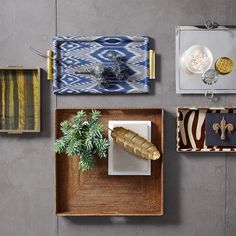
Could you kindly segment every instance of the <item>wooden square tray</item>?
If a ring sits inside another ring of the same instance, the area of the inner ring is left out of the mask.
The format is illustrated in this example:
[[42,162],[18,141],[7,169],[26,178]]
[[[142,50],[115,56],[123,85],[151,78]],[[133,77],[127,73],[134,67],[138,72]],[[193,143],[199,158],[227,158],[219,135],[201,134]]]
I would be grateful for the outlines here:
[[[68,157],[63,154],[56,154],[55,162],[56,182],[56,214],[63,216],[141,216],[159,216],[163,214],[163,122],[164,124],[163,115],[164,111],[161,109],[100,109],[102,116],[102,121],[106,128],[109,120],[148,120],[152,121],[152,141],[161,153],[161,158],[156,161],[152,161],[152,172],[151,176],[108,176],[108,159],[97,159],[97,164],[95,169],[88,171],[81,172],[78,168],[78,159]],[[60,123],[65,120],[69,119],[81,109],[56,109],[56,138],[61,137],[60,127]],[[87,111],[89,109],[82,109]],[[105,135],[107,137],[107,130]]]
[[220,107],[216,108],[205,108],[185,107],[177,108],[177,151],[180,152],[236,152],[236,146],[230,146],[226,147],[222,146],[206,146],[205,122],[207,113],[222,113],[227,114],[236,113],[236,108],[224,108]]

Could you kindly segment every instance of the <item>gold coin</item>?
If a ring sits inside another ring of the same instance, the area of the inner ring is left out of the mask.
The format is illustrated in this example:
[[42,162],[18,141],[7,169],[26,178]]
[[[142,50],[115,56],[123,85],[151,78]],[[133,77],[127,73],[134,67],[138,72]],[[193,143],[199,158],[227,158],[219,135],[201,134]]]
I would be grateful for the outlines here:
[[228,73],[232,72],[234,64],[233,66],[233,62],[232,59],[231,59],[227,57],[222,57],[218,59],[215,64],[215,69],[221,74],[225,75],[226,74],[230,74]]

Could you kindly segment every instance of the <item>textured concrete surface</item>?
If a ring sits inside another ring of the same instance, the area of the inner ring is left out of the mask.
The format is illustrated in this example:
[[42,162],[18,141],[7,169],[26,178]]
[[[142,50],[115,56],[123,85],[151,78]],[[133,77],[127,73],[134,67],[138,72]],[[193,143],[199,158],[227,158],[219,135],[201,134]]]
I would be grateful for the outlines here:
[[[232,236],[236,235],[236,154],[177,154],[175,150],[175,107],[192,105],[203,106],[236,106],[235,95],[219,96],[219,101],[215,103],[209,102],[202,96],[183,96],[175,94],[175,64],[174,60],[175,50],[175,25],[203,24],[206,19],[212,19],[222,24],[235,24],[236,1],[230,0],[220,0],[204,1],[184,0],[180,1],[172,0],[69,0],[30,0],[26,1],[18,0],[0,0],[0,66],[10,65],[39,66],[45,68],[46,63],[44,59],[34,55],[29,49],[29,45],[44,52],[51,47],[51,37],[56,34],[61,35],[148,35],[155,39],[155,47],[158,53],[158,63],[157,68],[159,77],[158,81],[153,82],[151,95],[123,96],[60,96],[56,97],[50,93],[50,84],[43,74],[42,99],[42,133],[38,135],[28,135],[18,136],[0,135],[0,236],[60,236],[71,235],[90,236],[131,235],[150,236],[154,235],[175,236]],[[53,130],[53,112],[56,107],[97,107],[162,107],[166,109],[165,146],[165,213],[163,217],[143,217],[139,218],[131,217],[90,217],[64,218],[54,216],[53,155],[51,148],[54,139]]]

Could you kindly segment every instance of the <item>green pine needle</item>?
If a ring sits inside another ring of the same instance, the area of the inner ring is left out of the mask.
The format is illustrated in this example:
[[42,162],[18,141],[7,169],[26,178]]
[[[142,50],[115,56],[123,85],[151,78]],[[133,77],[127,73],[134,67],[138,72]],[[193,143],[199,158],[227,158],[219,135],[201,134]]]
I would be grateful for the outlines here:
[[64,153],[71,157],[80,156],[79,167],[82,170],[88,170],[94,168],[96,164],[96,160],[95,157],[106,158],[107,156],[107,149],[109,146],[109,142],[107,138],[103,138],[104,128],[103,124],[99,120],[101,116],[101,111],[93,110],[88,114],[81,109],[72,119],[61,122],[61,129],[63,136],[57,140],[54,144],[54,151],[57,153]]

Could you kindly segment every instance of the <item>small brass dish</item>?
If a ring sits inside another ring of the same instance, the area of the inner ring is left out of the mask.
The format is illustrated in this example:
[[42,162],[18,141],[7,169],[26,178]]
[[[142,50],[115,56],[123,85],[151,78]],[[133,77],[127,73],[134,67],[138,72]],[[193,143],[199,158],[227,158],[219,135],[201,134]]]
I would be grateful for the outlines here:
[[227,57],[221,57],[218,59],[217,60],[215,64],[215,68],[218,72],[219,74],[224,75],[231,73],[233,69],[234,65],[233,61],[231,61],[233,60]]

